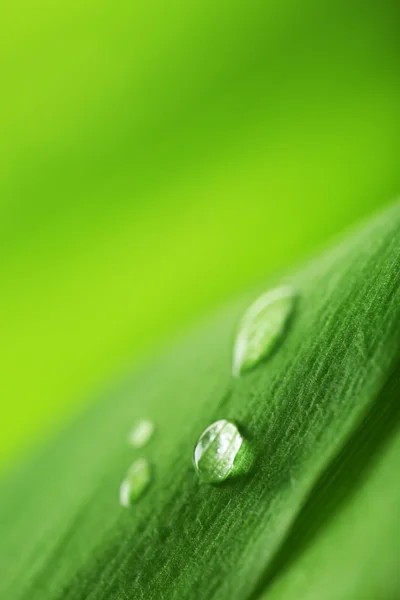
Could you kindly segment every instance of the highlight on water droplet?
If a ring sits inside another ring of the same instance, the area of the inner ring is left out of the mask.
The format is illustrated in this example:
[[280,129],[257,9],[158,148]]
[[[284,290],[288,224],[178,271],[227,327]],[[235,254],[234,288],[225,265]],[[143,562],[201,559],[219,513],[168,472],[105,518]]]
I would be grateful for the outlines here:
[[270,354],[283,334],[289,319],[293,311],[296,295],[295,291],[290,286],[283,286],[266,292],[259,297],[246,311],[240,322],[234,346],[232,371],[234,376],[238,377],[245,371],[251,369]]
[[120,504],[124,507],[129,507],[137,501],[144,493],[151,481],[151,468],[149,462],[144,458],[139,458],[132,464],[120,486]]
[[147,419],[141,419],[134,425],[129,434],[129,443],[133,446],[137,448],[141,448],[145,446],[150,440],[153,435],[155,428],[155,426],[153,422]]
[[[210,425],[201,435],[195,448],[193,458],[196,471],[200,479],[207,483],[219,483],[225,480],[229,477],[243,473],[246,468],[250,463],[250,454],[244,439],[236,426],[233,422],[226,420],[219,420]],[[247,462],[242,460],[246,454],[249,460]]]

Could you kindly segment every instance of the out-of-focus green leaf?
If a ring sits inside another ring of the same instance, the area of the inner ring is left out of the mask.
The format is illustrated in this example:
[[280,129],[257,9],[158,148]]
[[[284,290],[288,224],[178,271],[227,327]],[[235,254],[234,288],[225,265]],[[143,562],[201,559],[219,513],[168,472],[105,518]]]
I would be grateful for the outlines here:
[[[295,559],[307,561],[311,573],[313,562],[299,543],[297,556],[291,557],[284,545],[295,523],[301,528],[305,502],[315,491],[317,507],[321,505],[320,476],[334,472],[333,460],[361,434],[365,419],[372,432],[382,426],[380,407],[384,402],[400,358],[400,205],[396,205],[322,257],[296,273],[270,284],[289,284],[300,293],[295,315],[284,339],[269,359],[235,381],[230,376],[233,338],[238,321],[248,305],[265,286],[242,298],[169,351],[139,376],[134,376],[103,398],[38,455],[4,481],[0,496],[2,593],[9,600],[160,598],[237,600],[260,594],[276,581],[272,594],[291,593],[288,586],[282,593],[278,587]],[[235,419],[244,429],[256,455],[253,471],[246,477],[215,487],[198,482],[191,463],[193,447],[203,429],[219,418]],[[326,536],[325,547],[340,562],[340,539],[350,540],[342,521],[351,522],[358,505],[363,516],[354,520],[356,538],[363,521],[382,558],[385,550],[374,519],[368,520],[368,504],[380,490],[387,525],[392,523],[397,487],[390,477],[393,448],[388,441],[388,450],[372,469],[370,481],[366,470],[359,482],[353,482],[354,495],[340,516],[320,519],[321,536]],[[141,501],[129,511],[118,506],[118,488],[131,460],[143,454],[153,466],[153,482]],[[133,422],[142,417],[153,419],[158,428],[147,449],[133,450],[125,440]],[[323,551],[315,553],[321,564],[321,583],[313,597],[325,597],[325,585],[336,583],[332,576],[323,577]],[[360,446],[358,459],[360,467],[370,461],[374,438],[364,447]],[[359,569],[370,567],[367,551],[354,564]],[[397,414],[387,399],[392,427],[397,426]],[[395,577],[388,558],[386,578]],[[346,493],[350,483],[339,478]]]
[[400,190],[399,117],[400,94],[397,6],[393,0],[245,0],[67,0],[21,0],[0,3],[0,340],[0,397],[8,400],[2,410],[3,431],[0,437],[0,468],[44,432],[79,408],[95,386],[102,389],[125,366],[214,306],[312,254],[334,235],[387,202]]

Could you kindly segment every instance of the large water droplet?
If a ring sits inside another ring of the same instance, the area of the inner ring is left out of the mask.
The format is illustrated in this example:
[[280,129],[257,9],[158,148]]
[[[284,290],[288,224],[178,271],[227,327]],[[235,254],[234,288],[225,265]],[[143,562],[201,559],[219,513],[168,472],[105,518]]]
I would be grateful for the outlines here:
[[199,476],[204,482],[211,483],[219,483],[238,472],[239,460],[239,455],[245,452],[243,446],[244,440],[235,424],[226,420],[219,420],[210,425],[201,435],[194,451],[194,465]]
[[151,470],[149,462],[144,458],[140,458],[133,463],[129,469],[120,487],[120,504],[124,507],[128,507],[135,503],[142,495],[150,483],[151,477]]
[[147,419],[142,419],[136,423],[130,432],[129,437],[129,441],[131,445],[137,448],[141,448],[147,444],[151,438],[154,432],[155,427],[153,422]]
[[296,294],[291,287],[286,286],[271,290],[261,295],[246,311],[240,323],[234,346],[232,375],[238,377],[245,371],[250,369],[270,354],[283,334],[289,318],[293,311]]

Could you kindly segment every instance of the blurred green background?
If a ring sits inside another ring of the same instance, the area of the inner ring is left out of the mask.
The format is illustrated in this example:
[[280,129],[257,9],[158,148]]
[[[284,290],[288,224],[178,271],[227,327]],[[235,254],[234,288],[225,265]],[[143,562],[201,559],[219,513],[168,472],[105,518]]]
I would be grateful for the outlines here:
[[343,228],[394,198],[400,187],[399,154],[399,58],[396,2],[296,0],[198,1],[22,0],[0,7],[0,256],[1,298],[0,303],[2,431],[0,438],[0,464],[3,468],[49,432],[61,426],[116,375],[236,291],[309,255]]

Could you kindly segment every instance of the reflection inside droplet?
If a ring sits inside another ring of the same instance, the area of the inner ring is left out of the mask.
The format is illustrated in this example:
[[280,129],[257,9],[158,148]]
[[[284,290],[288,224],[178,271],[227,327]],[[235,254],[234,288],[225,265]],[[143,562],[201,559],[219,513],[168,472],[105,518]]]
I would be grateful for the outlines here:
[[271,290],[261,295],[247,310],[242,318],[234,344],[232,373],[237,377],[247,370],[251,369],[270,354],[284,333],[289,319],[293,311],[296,295],[292,287],[286,286]]
[[120,504],[124,507],[128,507],[135,503],[144,493],[151,481],[151,470],[149,462],[144,458],[138,459],[132,464],[120,486]]
[[238,458],[241,453],[245,452],[245,447],[244,440],[237,427],[233,422],[226,420],[219,420],[209,426],[201,435],[194,451],[194,463],[196,471],[201,480],[208,483],[219,483],[236,473],[236,467],[238,467]]

